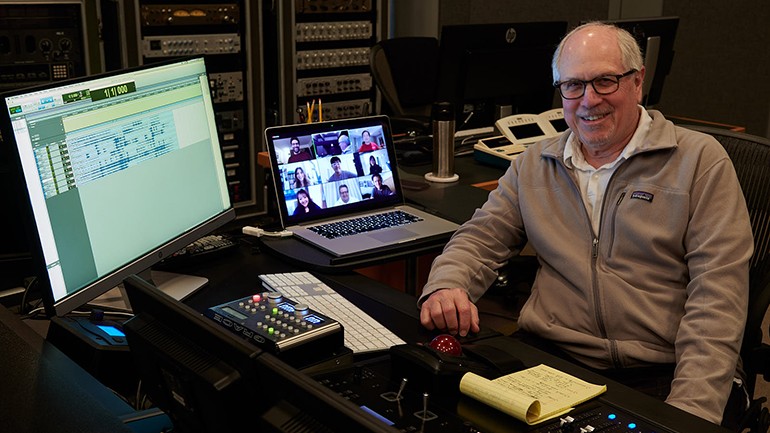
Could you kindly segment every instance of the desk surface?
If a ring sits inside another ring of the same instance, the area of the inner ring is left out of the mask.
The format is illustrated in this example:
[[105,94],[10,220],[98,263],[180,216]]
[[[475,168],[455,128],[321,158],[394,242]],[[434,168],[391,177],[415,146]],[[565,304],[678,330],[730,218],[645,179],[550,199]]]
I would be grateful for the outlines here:
[[[528,366],[544,362],[594,383],[608,383],[608,392],[600,398],[615,406],[638,415],[644,421],[662,426],[673,432],[726,432],[726,430],[655,399],[613,382],[609,382],[603,377],[511,339],[502,339],[504,345]],[[258,275],[262,273],[289,272],[303,270],[250,246],[245,245],[231,255],[221,257],[190,273],[207,276],[210,281],[209,286],[193,295],[185,302],[197,310],[202,311],[209,306],[216,305],[249,295],[260,289]],[[435,335],[421,327],[415,298],[353,272],[332,274],[314,273],[321,279],[396,333],[408,342],[428,342]],[[514,428],[507,427],[505,431],[519,431]],[[495,335],[485,330],[484,336]]]
[[120,433],[132,431],[117,416],[128,415],[134,410],[116,396],[85,371],[6,309],[0,305],[0,423],[4,432],[94,432],[99,431]]
[[[344,268],[324,268],[294,260],[287,260],[284,254],[274,255],[276,248],[265,249],[257,240],[248,237],[243,240],[253,245],[245,245],[233,254],[208,263],[204,270],[198,268],[193,272],[210,278],[210,285],[187,300],[187,304],[200,311],[208,307],[249,295],[260,289],[258,274],[312,270],[317,276],[408,342],[428,342],[435,335],[420,326],[416,298]],[[528,366],[544,362],[594,383],[608,383],[608,392],[599,398],[617,407],[639,416],[643,421],[663,427],[660,431],[683,432],[726,432],[722,428],[622,385],[608,381],[603,377],[511,339],[502,338],[502,343]],[[471,156],[457,159],[457,168],[461,181],[454,184],[431,184],[429,189],[405,192],[410,200],[417,202],[439,214],[461,222],[470,217],[475,209],[483,203],[488,192],[472,187],[471,183],[484,182],[503,174],[500,169],[478,164]],[[404,179],[419,183],[425,167],[406,167]],[[460,193],[469,196],[460,200],[472,206],[455,206]],[[522,425],[517,427],[508,426],[501,431],[525,431]],[[494,335],[485,331],[485,336]]]

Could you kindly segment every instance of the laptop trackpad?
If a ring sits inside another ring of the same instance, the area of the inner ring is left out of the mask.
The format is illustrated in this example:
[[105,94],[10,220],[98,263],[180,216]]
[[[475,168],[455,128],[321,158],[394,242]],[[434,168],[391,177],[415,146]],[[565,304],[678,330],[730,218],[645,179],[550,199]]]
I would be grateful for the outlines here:
[[403,228],[394,228],[396,229],[386,230],[369,234],[369,236],[381,242],[387,243],[398,242],[402,242],[412,240],[419,236],[415,233]]

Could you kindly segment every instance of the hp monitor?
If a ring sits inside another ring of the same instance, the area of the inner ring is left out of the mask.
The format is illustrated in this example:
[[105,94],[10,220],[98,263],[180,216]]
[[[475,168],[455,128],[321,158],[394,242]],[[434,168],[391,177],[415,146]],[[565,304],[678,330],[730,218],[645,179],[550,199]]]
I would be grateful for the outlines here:
[[496,120],[514,114],[536,114],[554,108],[554,89],[552,85],[551,59],[555,49],[567,29],[567,23],[562,21],[548,22],[502,23],[489,24],[447,25],[442,28],[440,42],[438,100],[452,102],[455,106],[457,130],[493,126]]

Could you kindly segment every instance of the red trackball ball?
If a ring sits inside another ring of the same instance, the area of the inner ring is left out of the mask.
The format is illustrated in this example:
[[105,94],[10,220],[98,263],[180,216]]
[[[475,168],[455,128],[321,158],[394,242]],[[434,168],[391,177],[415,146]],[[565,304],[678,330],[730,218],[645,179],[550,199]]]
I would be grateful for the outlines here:
[[454,356],[458,356],[462,355],[462,350],[460,342],[453,336],[448,334],[442,334],[437,336],[429,343],[429,347],[433,348],[433,349],[446,354]]

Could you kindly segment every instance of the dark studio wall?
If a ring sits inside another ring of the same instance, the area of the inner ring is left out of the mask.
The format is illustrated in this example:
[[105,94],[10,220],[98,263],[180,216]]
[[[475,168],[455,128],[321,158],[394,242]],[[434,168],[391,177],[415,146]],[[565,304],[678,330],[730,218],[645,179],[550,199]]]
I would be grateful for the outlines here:
[[[712,0],[665,0],[653,1],[619,0],[584,1],[556,0],[432,0],[437,13],[422,16],[429,21],[436,18],[438,25],[428,24],[425,28],[436,28],[448,24],[566,20],[571,28],[584,20],[654,16],[679,16],[680,22],[674,47],[676,52],[671,72],[667,78],[660,103],[655,106],[666,114],[746,127],[748,133],[770,137],[770,25],[770,6],[765,2],[742,0],[731,2]],[[399,21],[398,6],[406,0],[393,0],[396,6],[394,20]]]

